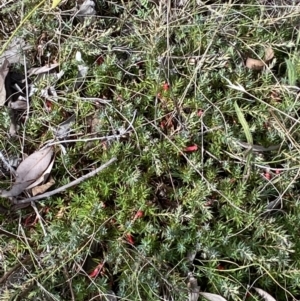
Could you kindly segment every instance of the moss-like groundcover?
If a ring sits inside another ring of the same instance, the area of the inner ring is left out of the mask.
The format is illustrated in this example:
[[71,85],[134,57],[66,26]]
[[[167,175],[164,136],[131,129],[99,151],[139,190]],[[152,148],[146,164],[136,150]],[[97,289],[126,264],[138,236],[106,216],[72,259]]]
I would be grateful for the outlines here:
[[[259,288],[272,295],[277,301],[299,299],[300,279],[300,233],[299,170],[300,151],[298,81],[300,72],[299,39],[299,1],[278,0],[220,1],[173,1],[147,0],[93,1],[92,14],[78,12],[84,1],[62,0],[54,10],[48,0],[1,1],[0,8],[2,55],[12,41],[24,41],[26,68],[23,62],[10,64],[10,71],[19,76],[16,83],[33,83],[36,89],[25,109],[14,115],[7,104],[0,109],[0,151],[10,164],[40,149],[55,136],[57,126],[75,115],[74,121],[69,127],[68,142],[54,144],[55,160],[50,174],[55,183],[48,191],[54,190],[90,172],[114,157],[116,161],[97,175],[65,191],[35,202],[36,208],[12,206],[7,198],[0,198],[2,206],[0,236],[1,300],[187,300],[191,299],[191,275],[197,280],[200,291],[219,295],[228,300],[257,300],[262,297],[251,287]],[[24,76],[29,69],[56,64],[55,71],[65,73],[60,77],[32,75]],[[15,179],[1,161],[0,188],[8,190]],[[16,134],[10,130],[11,116],[17,121]],[[27,197],[24,192],[18,199]]]

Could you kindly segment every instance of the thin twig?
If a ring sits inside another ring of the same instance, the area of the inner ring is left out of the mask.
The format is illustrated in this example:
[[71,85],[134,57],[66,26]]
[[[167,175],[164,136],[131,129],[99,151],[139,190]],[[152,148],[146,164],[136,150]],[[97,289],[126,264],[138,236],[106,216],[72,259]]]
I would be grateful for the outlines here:
[[55,141],[53,140],[46,144],[43,148],[44,148],[55,145],[64,143],[83,142],[87,142],[101,140],[107,140],[107,141],[120,138],[129,132],[131,128],[134,130],[133,125],[136,115],[136,109],[133,114],[133,117],[131,122],[130,122],[126,119],[129,123],[128,127],[121,133],[116,135],[111,135],[107,136],[90,138],[82,139],[75,139],[67,140]]
[[64,264],[63,270],[64,268],[64,274],[66,281],[68,284],[71,296],[71,300],[74,301],[75,301],[75,296],[72,286],[72,277],[71,279],[67,269],[65,265]]
[[[31,202],[31,205],[35,212],[38,220],[40,224],[42,230],[45,237],[47,236],[47,233],[43,224],[43,221],[41,216],[34,202]],[[50,248],[48,244],[46,244],[47,250],[47,252],[50,252]]]
[[[25,80],[26,90],[25,88],[26,94],[26,104],[27,106],[25,120],[23,125],[24,131],[23,129],[22,146],[22,154],[24,154],[25,137],[26,135],[26,125],[29,118],[29,112],[30,108],[29,99],[29,89],[27,73],[26,60],[26,58],[25,53],[23,57],[24,61],[24,68]],[[24,159],[24,156],[23,157]]]
[[45,199],[51,196],[62,192],[67,189],[71,187],[79,184],[85,180],[86,180],[92,177],[110,165],[118,159],[114,157],[107,162],[96,169],[85,175],[61,187],[56,189],[37,196],[28,198],[21,200],[17,201],[13,201],[15,205],[16,204],[23,204],[38,200]]
[[20,268],[26,264],[31,260],[31,256],[30,255],[26,255],[24,259],[20,262],[18,263],[14,266],[8,271],[0,278],[0,284],[4,283],[12,273],[13,273]]

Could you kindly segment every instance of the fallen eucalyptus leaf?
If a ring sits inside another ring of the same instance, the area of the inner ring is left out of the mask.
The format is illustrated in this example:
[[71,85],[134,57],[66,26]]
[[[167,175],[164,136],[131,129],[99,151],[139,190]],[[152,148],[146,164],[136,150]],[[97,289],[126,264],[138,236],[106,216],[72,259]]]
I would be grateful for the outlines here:
[[73,115],[65,121],[59,125],[56,131],[55,135],[58,139],[62,139],[67,137],[69,135],[70,129],[75,122],[75,115]]
[[11,101],[9,102],[8,107],[15,110],[26,110],[27,108],[27,104],[26,100],[24,101],[22,100],[18,100],[13,102]]
[[5,104],[6,98],[6,92],[5,83],[5,79],[9,71],[8,64],[9,66],[9,62],[6,58],[0,68],[0,106],[2,106]]
[[226,299],[219,295],[205,292],[200,292],[199,294],[202,296],[206,299],[210,301],[227,301]]
[[13,197],[19,195],[33,183],[42,176],[49,166],[51,162],[54,153],[52,147],[48,147],[38,151],[34,153],[29,156],[23,161],[21,163],[18,167],[16,171],[16,177],[15,182],[12,187],[10,191],[2,191],[0,195],[2,197]]
[[52,186],[55,184],[55,180],[51,177],[47,183],[37,186],[33,187],[31,191],[32,196],[37,196],[35,195],[41,194],[45,192]]
[[17,63],[24,64],[23,51],[32,48],[32,46],[26,45],[26,44],[25,40],[19,37],[14,37],[5,49],[0,58],[0,64],[4,64],[4,60],[8,60],[8,62],[12,64]]
[[38,185],[42,183],[45,183],[47,181],[53,166],[54,162],[54,158],[53,156],[52,160],[47,168],[43,173],[36,181],[26,188],[26,190],[29,189],[33,188]]
[[275,301],[277,300],[270,295],[270,294],[259,288],[253,287],[260,296],[264,298],[265,301]]

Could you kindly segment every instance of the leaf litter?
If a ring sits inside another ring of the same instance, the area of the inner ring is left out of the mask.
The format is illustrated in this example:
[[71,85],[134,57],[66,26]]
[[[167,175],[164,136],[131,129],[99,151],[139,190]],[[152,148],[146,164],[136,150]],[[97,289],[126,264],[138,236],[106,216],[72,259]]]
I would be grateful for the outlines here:
[[[225,298],[219,295],[211,293],[205,292],[200,292],[200,287],[197,280],[193,275],[194,274],[190,272],[188,275],[188,281],[189,295],[188,300],[191,301],[197,301],[199,298],[200,295],[209,301],[227,301]],[[274,301],[272,300],[265,300],[268,301]]]
[[48,168],[53,160],[54,152],[52,147],[48,147],[38,151],[28,156],[25,160],[21,162],[16,171],[16,177],[15,182],[12,187],[9,191],[2,191],[0,195],[2,197],[15,197],[19,195],[23,192],[42,176],[47,171],[49,172]]
[[23,38],[18,37],[14,37],[8,45],[5,50],[0,57],[0,64],[3,64],[6,59],[10,64],[16,64],[16,63],[20,64],[24,64],[23,54],[24,50],[27,50],[32,48],[31,46],[27,45],[27,44]]
[[63,139],[68,137],[70,132],[71,127],[74,125],[75,121],[75,114],[73,115],[59,125],[55,133],[55,136],[59,139]]
[[254,290],[255,288],[255,290],[260,296],[264,298],[265,301],[275,301],[277,300],[270,295],[270,294],[263,290],[259,288],[253,287]]
[[6,94],[5,80],[7,75],[9,71],[9,62],[6,58],[0,68],[0,107],[4,105],[6,101]]
[[51,187],[55,184],[55,180],[51,177],[50,177],[49,181],[48,181],[44,184],[36,186],[31,189],[31,195],[34,196],[41,194],[45,192]]
[[[21,118],[27,111],[30,107],[30,97],[38,90],[35,86],[35,84],[45,80],[49,83],[47,87],[40,90],[40,96],[48,101],[58,101],[58,96],[55,87],[52,83],[60,79],[63,75],[65,71],[56,72],[60,64],[55,60],[51,60],[45,61],[44,50],[47,44],[47,39],[43,33],[39,40],[38,47],[28,47],[22,38],[12,40],[0,57],[0,61],[2,64],[0,68],[0,106],[6,105],[11,119],[11,123],[9,133],[11,137],[16,135]],[[16,170],[10,168],[10,174],[16,177],[10,190],[6,190],[0,191],[0,197],[9,198],[16,204],[23,199],[18,197],[26,192],[27,197],[35,197],[40,194],[44,194],[55,182],[50,175],[55,159],[53,146],[49,146],[35,152],[22,161],[18,166]],[[81,5],[78,10],[76,17],[87,25],[91,24],[95,18],[96,13],[94,1],[86,0]],[[76,56],[78,72],[74,88],[79,89],[84,83],[88,74],[89,68],[82,58],[80,52],[76,52]],[[14,63],[28,64],[23,51],[31,48],[34,48],[36,62],[41,66],[27,69],[25,65],[23,74],[19,72],[12,71]],[[58,142],[67,138],[75,121],[75,114],[59,125],[54,133],[55,139]],[[113,158],[105,164],[93,171],[70,183],[62,187],[51,192],[51,195],[55,194],[57,190],[66,189],[92,176],[107,166],[114,162],[117,158]],[[110,101],[99,98],[85,98],[81,99],[105,104]],[[26,198],[23,203],[27,203]]]
[[255,59],[248,57],[245,64],[247,68],[254,70],[262,70],[274,57],[274,51],[271,47],[267,47],[265,50],[265,54],[263,59]]

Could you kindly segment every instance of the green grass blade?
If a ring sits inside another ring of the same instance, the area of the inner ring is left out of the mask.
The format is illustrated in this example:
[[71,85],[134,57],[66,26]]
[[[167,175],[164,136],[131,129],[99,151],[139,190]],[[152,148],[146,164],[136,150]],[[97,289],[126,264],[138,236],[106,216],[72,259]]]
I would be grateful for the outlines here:
[[238,119],[242,126],[248,143],[252,145],[253,143],[253,141],[252,134],[251,134],[249,126],[245,118],[243,113],[237,103],[236,101],[234,104],[235,110],[237,114]]

